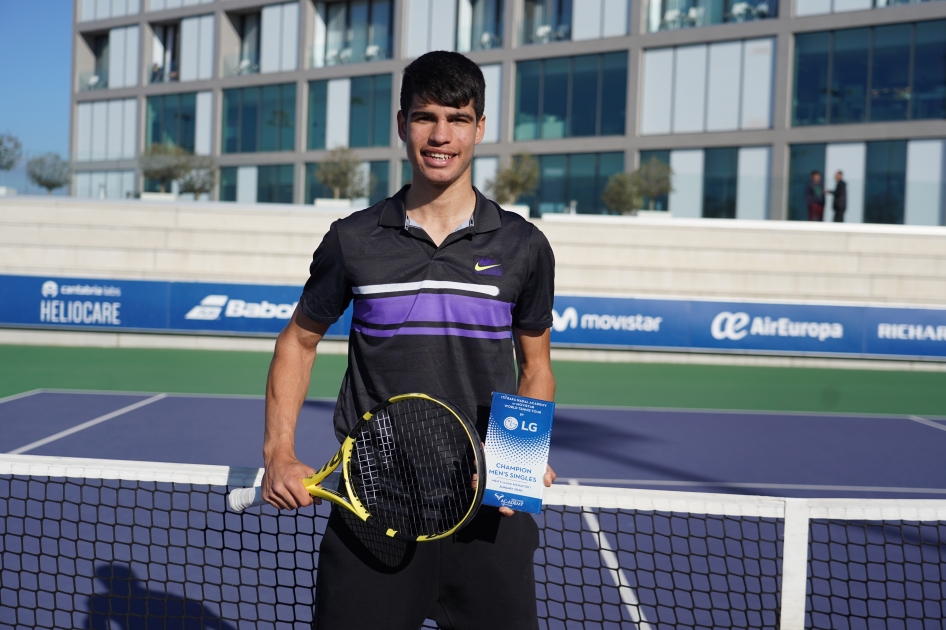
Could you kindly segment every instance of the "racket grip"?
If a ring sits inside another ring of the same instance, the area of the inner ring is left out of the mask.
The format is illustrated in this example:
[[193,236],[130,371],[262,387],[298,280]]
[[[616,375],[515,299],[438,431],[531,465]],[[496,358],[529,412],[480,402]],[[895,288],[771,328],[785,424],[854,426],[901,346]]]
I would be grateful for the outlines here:
[[262,496],[262,488],[259,486],[248,488],[242,488],[231,491],[228,496],[228,502],[232,510],[236,512],[241,512],[248,508],[262,505],[266,503]]

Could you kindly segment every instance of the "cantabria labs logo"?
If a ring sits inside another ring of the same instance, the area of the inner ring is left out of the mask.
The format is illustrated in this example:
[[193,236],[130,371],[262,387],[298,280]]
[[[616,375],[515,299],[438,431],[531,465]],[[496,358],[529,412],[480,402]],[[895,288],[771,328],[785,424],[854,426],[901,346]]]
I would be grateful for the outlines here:
[[199,305],[193,307],[184,317],[188,320],[213,321],[219,319],[222,313],[227,318],[279,319],[288,320],[294,311],[297,304],[293,303],[274,304],[264,300],[258,303],[235,299],[231,299],[226,295],[209,295],[202,299]]
[[50,280],[43,283],[41,289],[41,293],[43,297],[53,298],[57,297],[58,293],[58,284],[55,282]]
[[839,339],[843,337],[843,325],[836,322],[815,322],[793,321],[786,317],[782,317],[774,319],[768,316],[762,317],[750,317],[746,312],[734,312],[722,311],[715,316],[710,327],[710,331],[714,339],[738,341],[749,335],[788,337],[809,337],[823,342],[827,339]]

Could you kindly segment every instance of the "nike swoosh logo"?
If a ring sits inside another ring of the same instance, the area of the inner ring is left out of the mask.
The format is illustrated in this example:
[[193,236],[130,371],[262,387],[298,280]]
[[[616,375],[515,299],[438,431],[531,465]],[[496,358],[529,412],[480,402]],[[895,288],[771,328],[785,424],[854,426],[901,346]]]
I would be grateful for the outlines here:
[[475,265],[474,270],[477,271],[481,271],[501,266],[501,262],[500,264],[495,264],[486,266],[482,266],[477,262]]

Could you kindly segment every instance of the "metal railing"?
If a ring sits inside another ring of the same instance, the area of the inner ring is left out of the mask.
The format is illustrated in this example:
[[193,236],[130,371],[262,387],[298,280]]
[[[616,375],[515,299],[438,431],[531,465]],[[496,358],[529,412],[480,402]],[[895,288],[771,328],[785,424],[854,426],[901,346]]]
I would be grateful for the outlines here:
[[260,71],[258,58],[256,59],[245,58],[237,54],[224,56],[224,77],[244,76],[247,75],[258,74]]
[[108,88],[108,75],[107,71],[84,71],[79,74],[79,92],[85,92]]

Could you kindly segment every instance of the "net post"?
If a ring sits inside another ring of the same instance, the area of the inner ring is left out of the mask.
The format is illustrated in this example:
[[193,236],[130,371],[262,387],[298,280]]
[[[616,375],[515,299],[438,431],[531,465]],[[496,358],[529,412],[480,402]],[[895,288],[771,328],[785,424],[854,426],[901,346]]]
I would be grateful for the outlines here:
[[780,630],[804,630],[806,601],[808,553],[809,513],[809,502],[805,499],[785,498],[781,597]]

